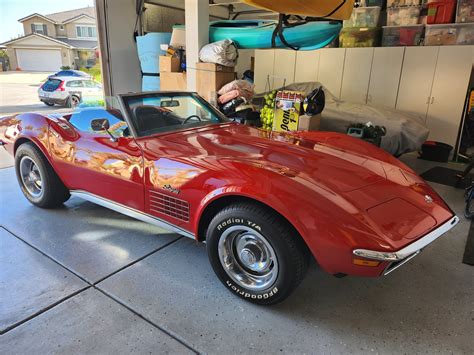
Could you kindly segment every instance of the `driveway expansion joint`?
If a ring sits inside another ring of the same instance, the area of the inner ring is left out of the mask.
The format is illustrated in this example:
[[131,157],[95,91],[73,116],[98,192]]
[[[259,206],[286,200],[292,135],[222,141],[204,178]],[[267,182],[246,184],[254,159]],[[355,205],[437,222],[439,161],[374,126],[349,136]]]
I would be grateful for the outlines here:
[[182,236],[179,237],[157,248],[150,252],[118,269],[95,282],[90,282],[78,273],[71,269],[55,258],[41,250],[37,247],[26,241],[3,225],[0,225],[0,227],[22,242],[74,275],[84,282],[88,285],[53,303],[22,320],[11,325],[3,330],[0,330],[0,336],[10,331],[40,315],[85,291],[91,288],[96,290],[109,298],[151,325],[175,340],[190,350],[197,354],[201,353],[194,348],[178,335],[171,332],[163,328],[135,310],[121,301],[113,295],[106,292],[96,285],[97,284],[139,262],[183,238]]

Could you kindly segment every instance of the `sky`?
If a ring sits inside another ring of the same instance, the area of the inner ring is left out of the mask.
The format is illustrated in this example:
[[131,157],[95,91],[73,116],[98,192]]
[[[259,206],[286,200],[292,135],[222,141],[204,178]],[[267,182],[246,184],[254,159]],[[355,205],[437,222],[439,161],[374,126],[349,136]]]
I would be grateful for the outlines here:
[[57,12],[70,10],[94,5],[94,0],[0,0],[0,19],[1,23],[0,30],[0,43],[10,40],[24,34],[22,24],[17,21],[19,19],[34,13],[44,14],[43,15]]

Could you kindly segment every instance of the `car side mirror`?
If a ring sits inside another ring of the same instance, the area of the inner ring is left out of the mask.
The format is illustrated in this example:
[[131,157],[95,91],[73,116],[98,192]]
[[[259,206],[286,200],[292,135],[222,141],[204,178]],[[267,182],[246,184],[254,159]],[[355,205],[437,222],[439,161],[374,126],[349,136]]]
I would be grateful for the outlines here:
[[100,118],[98,119],[93,119],[91,122],[91,127],[93,131],[102,131],[107,130],[110,128],[110,124],[107,118]]
[[110,137],[111,141],[116,142],[117,138],[109,131],[110,125],[108,119],[104,118],[98,118],[100,119],[95,119],[91,121],[91,127],[93,131],[105,131]]

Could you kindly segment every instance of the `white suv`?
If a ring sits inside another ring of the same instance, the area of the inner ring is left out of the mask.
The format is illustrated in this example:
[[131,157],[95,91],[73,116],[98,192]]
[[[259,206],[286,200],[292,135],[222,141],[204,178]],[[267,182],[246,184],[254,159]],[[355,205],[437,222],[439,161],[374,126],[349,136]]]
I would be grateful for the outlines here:
[[73,77],[49,77],[47,80],[38,90],[39,99],[47,105],[52,107],[54,104],[71,107],[74,107],[83,101],[90,100],[98,100],[103,99],[103,93],[101,84],[89,78]]

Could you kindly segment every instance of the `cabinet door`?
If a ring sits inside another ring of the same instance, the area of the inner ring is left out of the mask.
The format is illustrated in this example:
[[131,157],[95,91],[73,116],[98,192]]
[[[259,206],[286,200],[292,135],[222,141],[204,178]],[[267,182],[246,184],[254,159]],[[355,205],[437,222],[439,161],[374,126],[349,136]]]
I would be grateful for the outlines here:
[[332,94],[338,98],[340,98],[340,94],[342,81],[345,54],[346,48],[327,48],[320,50],[320,60],[318,72],[318,79]]
[[270,80],[270,87],[273,83],[273,74],[275,49],[267,49],[265,50],[255,50],[255,62],[254,75],[255,93],[262,93],[272,88],[266,88],[267,84],[267,76]]
[[382,106],[391,108],[395,108],[400,78],[405,48],[403,47],[382,47],[378,48],[375,48],[374,52],[367,100],[367,104],[377,106]]
[[441,46],[440,49],[434,77],[426,124],[430,131],[429,139],[443,142],[455,146],[462,115],[473,63],[474,51],[474,46]]
[[366,103],[373,56],[374,48],[347,48],[345,56],[344,67],[341,91],[341,99],[352,102],[361,103]]
[[297,51],[296,54],[295,79],[295,82],[303,82],[318,81],[318,73],[320,57],[320,51]]
[[406,47],[397,100],[396,107],[399,110],[416,113],[426,119],[426,117],[436,64],[439,47]]
[[295,73],[296,51],[292,50],[282,49],[276,49],[275,52],[274,64],[273,75],[273,85],[272,89],[276,89],[294,82]]

